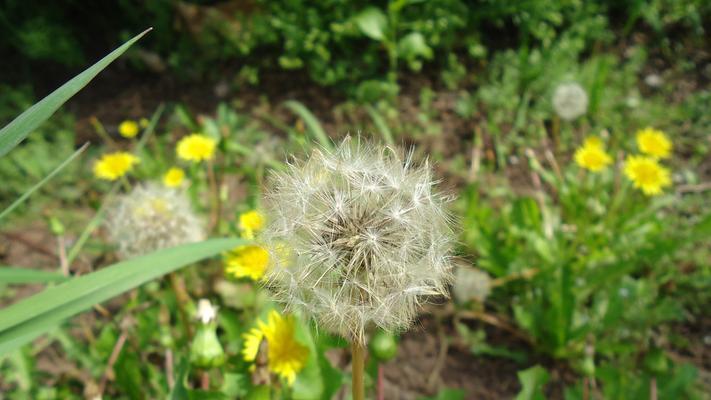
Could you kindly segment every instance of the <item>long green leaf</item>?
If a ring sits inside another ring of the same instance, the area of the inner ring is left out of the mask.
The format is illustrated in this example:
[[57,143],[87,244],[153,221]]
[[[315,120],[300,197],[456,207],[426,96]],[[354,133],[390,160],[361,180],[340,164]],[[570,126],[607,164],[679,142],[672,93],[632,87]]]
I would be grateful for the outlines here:
[[44,333],[65,319],[151,280],[190,264],[215,255],[244,243],[243,239],[232,238],[228,239],[211,239],[203,242],[184,245],[162,250],[143,256],[121,262],[92,273],[72,279],[14,304],[0,311],[0,355],[12,350]]
[[63,104],[91,81],[94,77],[128,49],[133,44],[153,28],[141,33],[133,38],[63,85],[21,114],[6,126],[0,130],[0,157],[6,154],[24,139],[29,133],[33,131],[53,114]]
[[25,201],[36,191],[44,185],[62,170],[82,153],[88,147],[89,143],[87,142],[64,161],[55,168],[55,169],[39,182],[33,186],[23,194],[9,206],[4,210],[0,212],[0,221],[17,207]]
[[332,150],[333,144],[324,130],[317,118],[309,111],[307,107],[300,102],[293,100],[289,100],[284,103],[284,105],[298,115],[305,123],[309,131],[320,144],[325,148]]
[[0,284],[14,284],[37,283],[62,282],[68,279],[68,278],[58,272],[38,270],[29,268],[22,268],[1,266],[0,269]]
[[384,119],[376,109],[372,105],[367,105],[366,109],[374,123],[377,129],[382,136],[385,142],[390,146],[394,146],[395,144],[392,133]]

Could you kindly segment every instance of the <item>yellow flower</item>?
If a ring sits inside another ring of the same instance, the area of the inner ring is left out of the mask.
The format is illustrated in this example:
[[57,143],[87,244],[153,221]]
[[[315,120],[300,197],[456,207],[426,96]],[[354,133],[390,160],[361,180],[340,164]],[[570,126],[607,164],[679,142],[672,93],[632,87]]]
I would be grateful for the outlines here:
[[204,135],[198,134],[192,134],[183,138],[178,142],[176,150],[178,157],[185,160],[198,162],[212,159],[214,155],[216,145],[216,141],[213,139]]
[[582,147],[575,152],[574,158],[576,163],[581,167],[589,170],[593,172],[597,172],[601,171],[611,163],[612,163],[612,159],[605,151],[603,147],[602,142],[598,137],[588,137],[585,141]]
[[648,127],[637,132],[636,138],[638,146],[641,152],[655,158],[663,159],[669,157],[672,149],[672,143],[662,131],[649,127]]
[[597,147],[602,148],[603,146],[603,142],[599,137],[595,136],[590,136],[585,139],[583,143],[584,147]]
[[172,167],[164,174],[163,178],[163,182],[166,187],[172,187],[170,188],[178,187],[182,184],[185,174],[182,169],[176,167]]
[[119,125],[118,130],[121,136],[128,138],[132,138],[136,136],[139,132],[139,125],[135,121],[129,120],[125,120]]
[[148,127],[150,121],[146,118],[142,118],[139,120],[139,124],[141,128],[145,128]]
[[115,152],[117,153],[104,154],[95,164],[93,170],[95,176],[101,179],[113,181],[118,179],[123,176],[129,171],[140,161],[136,156],[126,152]]
[[292,316],[283,317],[277,312],[273,310],[269,313],[267,324],[259,319],[257,328],[253,328],[243,336],[245,343],[242,353],[245,361],[255,361],[261,341],[266,338],[267,344],[267,357],[269,370],[286,380],[290,386],[294,383],[297,373],[303,369],[308,359],[309,351],[307,347],[295,340],[295,321]]
[[671,185],[670,173],[668,169],[660,165],[656,159],[644,156],[633,155],[627,158],[624,171],[626,176],[633,182],[634,187],[641,189],[645,195],[656,195],[660,193],[664,187]]
[[238,246],[226,254],[225,261],[226,272],[238,278],[248,277],[253,280],[258,280],[262,278],[269,264],[269,254],[267,250],[262,247],[254,245],[246,245],[244,246]]
[[253,210],[248,212],[241,214],[239,218],[239,227],[242,232],[242,237],[246,239],[254,239],[254,232],[262,229],[264,225],[264,217],[259,211]]

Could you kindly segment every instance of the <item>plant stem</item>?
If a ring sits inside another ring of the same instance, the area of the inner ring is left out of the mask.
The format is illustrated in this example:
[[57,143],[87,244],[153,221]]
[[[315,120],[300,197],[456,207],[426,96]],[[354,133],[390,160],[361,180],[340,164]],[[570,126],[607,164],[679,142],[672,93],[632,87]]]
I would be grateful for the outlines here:
[[191,325],[186,308],[187,305],[190,301],[190,297],[185,286],[184,280],[174,272],[169,275],[172,288],[177,301],[179,316],[183,325],[185,336],[188,341],[192,338],[193,334]]
[[221,212],[221,202],[219,193],[219,189],[217,181],[215,174],[213,163],[208,160],[206,165],[209,185],[211,194],[211,203],[210,212],[209,231],[212,232],[219,224],[219,220]]
[[365,356],[365,346],[359,342],[356,341],[352,343],[352,400],[365,400],[364,389],[364,378]]

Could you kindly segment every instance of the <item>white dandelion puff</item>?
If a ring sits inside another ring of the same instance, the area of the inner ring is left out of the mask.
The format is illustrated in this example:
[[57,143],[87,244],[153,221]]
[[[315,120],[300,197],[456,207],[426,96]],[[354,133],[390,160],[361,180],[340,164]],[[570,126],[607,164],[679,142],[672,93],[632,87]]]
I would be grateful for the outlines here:
[[458,303],[463,304],[471,300],[475,300],[479,302],[484,302],[492,290],[492,282],[490,277],[486,272],[472,267],[458,266],[454,275],[453,294]]
[[587,112],[588,104],[588,96],[584,88],[577,83],[572,82],[558,85],[554,92],[552,101],[554,109],[561,119],[566,120],[573,120],[581,116]]
[[205,236],[204,223],[193,211],[189,200],[183,191],[152,183],[137,185],[131,192],[120,196],[114,201],[107,213],[106,225],[111,241],[117,245],[120,257],[125,259],[149,253],[161,249],[203,240]]
[[446,295],[450,278],[452,245],[454,240],[450,218],[444,207],[448,199],[436,192],[432,173],[427,162],[417,165],[412,159],[412,154],[403,155],[395,149],[378,147],[347,139],[333,151],[317,150],[305,161],[293,161],[286,171],[273,173],[265,200],[268,224],[260,238],[270,253],[270,266],[266,275],[267,284],[276,299],[293,308],[298,308],[319,322],[320,326],[355,342],[364,342],[366,331],[376,326],[389,331],[406,329],[414,318],[421,303],[429,296]]

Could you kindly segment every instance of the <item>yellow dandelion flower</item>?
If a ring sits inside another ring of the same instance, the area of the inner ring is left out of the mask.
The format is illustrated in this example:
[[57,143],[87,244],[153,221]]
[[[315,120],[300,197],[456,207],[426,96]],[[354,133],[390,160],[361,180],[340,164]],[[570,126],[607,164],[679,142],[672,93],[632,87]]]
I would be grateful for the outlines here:
[[130,120],[126,120],[121,122],[118,129],[120,135],[126,138],[132,138],[136,136],[139,132],[139,124],[134,121]]
[[596,136],[590,136],[585,139],[583,143],[583,147],[598,147],[602,148],[604,144],[601,138],[600,138]]
[[213,158],[216,146],[216,141],[213,139],[204,135],[198,134],[192,134],[181,139],[178,143],[176,149],[177,155],[182,159],[189,161],[199,162],[200,161],[209,160]]
[[624,171],[626,176],[633,182],[634,187],[642,190],[644,194],[650,196],[660,194],[664,187],[671,185],[670,173],[668,169],[660,165],[656,159],[644,156],[632,155],[627,158]]
[[238,246],[226,254],[225,259],[225,267],[226,273],[230,274],[238,278],[243,278],[247,277],[256,281],[262,278],[269,264],[269,254],[267,250],[262,247],[254,245],[246,245],[244,246]]
[[638,146],[641,152],[652,157],[662,159],[667,158],[670,156],[672,149],[672,144],[663,131],[648,127],[637,132],[636,138]]
[[295,321],[292,316],[283,317],[277,312],[273,310],[269,313],[267,323],[259,320],[257,328],[253,328],[243,336],[245,343],[242,353],[246,361],[255,361],[262,338],[267,340],[267,357],[269,370],[286,380],[290,386],[294,383],[296,376],[305,366],[308,358],[309,352],[308,348],[297,341],[295,337]]
[[185,172],[181,169],[176,167],[172,167],[164,174],[163,179],[164,186],[173,188],[181,186],[185,176]]
[[239,220],[239,227],[242,232],[242,237],[246,239],[254,239],[254,233],[262,229],[264,225],[264,216],[259,211],[253,210],[247,212],[240,215]]
[[115,152],[117,153],[104,154],[94,165],[93,171],[95,176],[101,179],[113,181],[118,179],[123,176],[132,169],[135,164],[139,163],[140,160],[135,156],[126,152]]
[[247,333],[243,334],[244,346],[242,352],[243,357],[245,361],[253,361],[256,359],[258,351],[264,335],[261,329],[257,328],[251,328]]
[[585,141],[582,147],[581,147],[575,152],[574,159],[577,164],[581,167],[589,170],[593,172],[600,172],[610,164],[612,163],[612,159],[605,151],[602,145],[602,141],[596,137],[588,137]]

